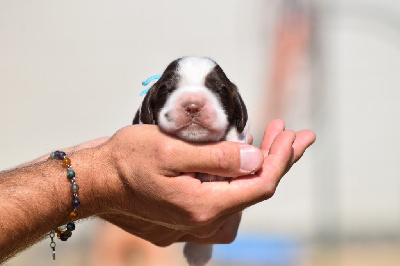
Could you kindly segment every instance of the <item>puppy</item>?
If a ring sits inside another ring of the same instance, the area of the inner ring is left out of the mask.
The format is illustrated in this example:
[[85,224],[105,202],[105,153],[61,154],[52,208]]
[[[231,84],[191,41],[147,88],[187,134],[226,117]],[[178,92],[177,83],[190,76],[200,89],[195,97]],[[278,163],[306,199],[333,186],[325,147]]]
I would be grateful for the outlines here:
[[[246,107],[236,87],[227,77],[220,66],[210,58],[200,57],[183,57],[170,63],[158,81],[150,88],[134,118],[133,124],[156,124],[165,132],[176,136],[188,142],[212,142],[224,140],[239,142],[247,142],[247,123],[248,117]],[[212,255],[212,245],[186,243],[184,253],[189,264],[198,266],[206,264]],[[203,182],[207,181],[226,180],[221,177],[198,173],[196,177]]]

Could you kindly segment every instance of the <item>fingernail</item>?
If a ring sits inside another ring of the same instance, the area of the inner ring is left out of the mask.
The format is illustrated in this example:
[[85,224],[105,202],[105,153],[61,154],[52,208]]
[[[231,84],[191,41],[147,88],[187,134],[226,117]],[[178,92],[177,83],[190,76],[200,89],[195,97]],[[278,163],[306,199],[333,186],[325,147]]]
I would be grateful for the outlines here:
[[260,150],[253,146],[249,145],[242,145],[240,146],[241,164],[241,170],[252,173],[253,172],[261,165],[263,157],[260,151]]

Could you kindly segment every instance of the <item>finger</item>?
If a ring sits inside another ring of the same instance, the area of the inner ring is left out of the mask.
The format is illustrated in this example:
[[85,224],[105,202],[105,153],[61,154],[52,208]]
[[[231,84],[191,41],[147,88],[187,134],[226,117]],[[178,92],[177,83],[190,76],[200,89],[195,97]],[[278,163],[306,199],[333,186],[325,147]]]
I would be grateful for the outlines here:
[[303,130],[296,133],[296,138],[293,144],[293,150],[294,154],[292,163],[296,163],[302,156],[307,148],[312,145],[315,141],[316,140],[316,136],[314,132],[310,130]]
[[230,216],[216,232],[211,236],[203,238],[198,237],[188,234],[185,235],[179,239],[179,242],[192,242],[202,244],[228,244],[233,242],[236,238],[239,226],[241,220],[242,212],[238,212]]
[[199,184],[196,188],[195,193],[204,196],[196,198],[199,206],[207,205],[203,202],[213,202],[213,209],[210,213],[210,217],[218,217],[240,211],[254,204],[272,197],[281,178],[286,172],[287,166],[290,162],[292,157],[292,145],[295,138],[295,132],[287,130],[279,134],[271,146],[270,153],[265,159],[261,169],[253,175],[242,176],[235,179],[230,182],[207,182]]
[[181,141],[178,143],[174,142],[167,154],[176,161],[180,162],[180,164],[168,164],[168,168],[180,167],[173,169],[178,172],[197,172],[226,177],[235,177],[252,173],[260,169],[264,159],[264,155],[259,148],[247,144],[230,142],[225,141],[216,143],[198,145]]
[[277,119],[269,123],[266,128],[264,134],[263,139],[261,145],[261,150],[267,155],[271,146],[275,139],[278,135],[280,133],[285,129],[285,124],[283,120]]
[[250,145],[252,144],[254,139],[253,140],[253,135],[249,133],[247,139],[247,144],[251,144]]
[[265,159],[262,169],[257,173],[258,176],[265,177],[268,182],[265,184],[267,191],[267,198],[271,197],[275,192],[276,188],[284,174],[286,173],[289,165],[290,165],[293,158],[293,144],[296,138],[296,134],[290,130],[285,130],[278,135],[275,139],[270,148],[269,154]]

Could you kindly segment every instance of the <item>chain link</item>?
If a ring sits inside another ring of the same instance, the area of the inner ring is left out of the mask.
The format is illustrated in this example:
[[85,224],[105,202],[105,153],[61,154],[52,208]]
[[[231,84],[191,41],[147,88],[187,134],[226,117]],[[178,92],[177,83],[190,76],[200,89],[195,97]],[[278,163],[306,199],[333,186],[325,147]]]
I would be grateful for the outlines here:
[[49,235],[51,240],[50,246],[52,250],[53,261],[54,259],[55,261],[56,250],[55,252],[56,243],[54,242],[55,232],[56,231],[52,230]]

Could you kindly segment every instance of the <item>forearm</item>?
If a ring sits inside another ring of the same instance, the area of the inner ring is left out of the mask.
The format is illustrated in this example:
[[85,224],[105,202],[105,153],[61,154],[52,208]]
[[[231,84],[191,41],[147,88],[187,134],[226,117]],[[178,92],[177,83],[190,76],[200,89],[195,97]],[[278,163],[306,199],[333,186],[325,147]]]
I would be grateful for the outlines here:
[[[78,210],[82,218],[97,215],[105,218],[124,229],[156,244],[167,245],[183,239],[182,233],[203,238],[214,236],[232,215],[256,203],[269,198],[273,195],[280,179],[296,161],[300,159],[306,148],[314,142],[315,134],[309,131],[292,132],[284,129],[284,122],[279,120],[273,122],[267,127],[260,150],[248,145],[225,142],[203,145],[184,142],[166,135],[153,125],[138,125],[123,128],[107,141],[105,139],[86,143],[73,148],[76,152],[68,153],[73,169],[76,173],[76,182],[79,186],[79,197],[81,204]],[[33,244],[42,238],[50,231],[70,221],[69,214],[73,209],[72,204],[71,182],[66,178],[66,170],[58,160],[40,160],[11,171],[0,173],[0,263],[19,251]],[[190,173],[197,172],[229,177],[237,177],[251,172],[255,174],[227,182],[210,182],[201,183]],[[232,239],[229,235],[236,230],[229,230],[230,234],[223,233],[223,239]],[[216,238],[209,238],[210,244]],[[217,242],[222,242],[220,236]]]
[[[0,174],[0,263],[22,250],[37,242],[46,236],[48,232],[70,221],[69,213],[73,210],[72,203],[73,196],[70,190],[71,183],[66,175],[66,170],[59,160],[47,160],[1,173]],[[104,171],[99,163],[100,159],[95,156],[96,152],[91,149],[74,153],[68,156],[72,162],[72,166],[76,174],[76,182],[79,186],[79,198],[81,205],[78,209],[81,219],[94,215],[99,212],[102,201],[98,188],[101,181],[98,171]]]

